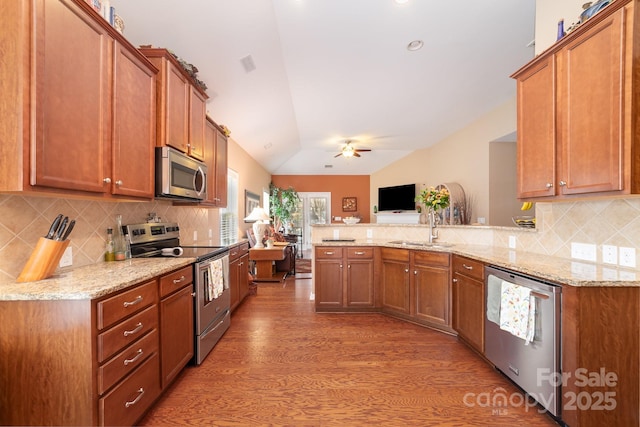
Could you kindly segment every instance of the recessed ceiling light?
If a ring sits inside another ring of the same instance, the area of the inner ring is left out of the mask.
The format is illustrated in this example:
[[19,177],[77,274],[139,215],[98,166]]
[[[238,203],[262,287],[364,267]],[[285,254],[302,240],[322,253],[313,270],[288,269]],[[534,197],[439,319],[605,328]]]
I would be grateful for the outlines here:
[[264,146],[265,151],[266,150],[271,148],[272,147],[272,143],[268,142],[270,143],[266,143]]
[[421,40],[413,40],[415,41],[411,41],[407,46],[407,50],[412,51],[416,51],[422,48],[424,44],[425,43]]

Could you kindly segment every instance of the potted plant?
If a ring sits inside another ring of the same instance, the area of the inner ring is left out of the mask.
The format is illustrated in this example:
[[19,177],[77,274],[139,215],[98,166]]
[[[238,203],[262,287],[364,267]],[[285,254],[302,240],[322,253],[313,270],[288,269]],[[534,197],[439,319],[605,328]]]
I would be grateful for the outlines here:
[[279,231],[283,228],[285,229],[285,233],[288,233],[294,213],[296,212],[300,199],[298,194],[292,186],[287,189],[280,188],[272,184],[270,185],[270,213],[274,219],[274,230]]

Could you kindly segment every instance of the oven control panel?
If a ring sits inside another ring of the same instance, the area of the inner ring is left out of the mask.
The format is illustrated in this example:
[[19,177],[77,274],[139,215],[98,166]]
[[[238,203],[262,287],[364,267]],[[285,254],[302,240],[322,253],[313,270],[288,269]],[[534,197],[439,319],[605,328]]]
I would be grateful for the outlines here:
[[125,226],[125,233],[128,233],[131,244],[135,244],[151,242],[176,238],[179,238],[179,227],[177,223],[143,223],[139,224],[132,224]]

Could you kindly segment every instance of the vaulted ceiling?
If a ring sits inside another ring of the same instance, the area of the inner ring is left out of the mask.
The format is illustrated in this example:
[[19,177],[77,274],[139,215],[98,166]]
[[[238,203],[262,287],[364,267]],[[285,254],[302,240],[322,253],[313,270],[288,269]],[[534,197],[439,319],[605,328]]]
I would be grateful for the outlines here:
[[[410,0],[403,4],[387,0],[110,0],[125,23],[124,35],[135,45],[150,44],[156,47],[166,47],[199,70],[198,77],[207,84],[209,97],[207,109],[214,121],[230,128],[232,138],[272,174],[370,174],[416,150],[435,144],[515,96],[515,82],[508,76],[533,57],[535,0],[444,1]],[[356,148],[372,149],[358,158],[334,157],[346,140],[354,140]],[[415,39],[424,42],[422,49],[411,51],[406,47]]]

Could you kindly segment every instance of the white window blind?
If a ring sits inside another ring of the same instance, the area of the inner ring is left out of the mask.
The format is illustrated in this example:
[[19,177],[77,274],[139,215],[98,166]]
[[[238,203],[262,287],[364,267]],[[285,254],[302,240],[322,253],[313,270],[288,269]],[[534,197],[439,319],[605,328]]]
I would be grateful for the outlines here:
[[227,208],[220,208],[220,229],[221,245],[227,245],[232,244],[238,241],[238,173],[228,168]]

